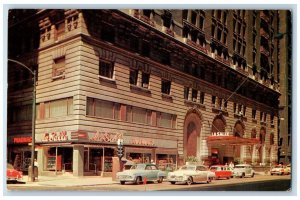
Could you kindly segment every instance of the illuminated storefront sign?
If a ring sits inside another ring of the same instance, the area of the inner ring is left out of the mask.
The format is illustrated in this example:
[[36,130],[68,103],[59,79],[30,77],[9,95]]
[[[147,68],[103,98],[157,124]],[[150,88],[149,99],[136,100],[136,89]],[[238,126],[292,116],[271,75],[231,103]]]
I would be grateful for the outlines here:
[[150,146],[154,146],[154,141],[151,139],[140,138],[138,137],[124,136],[123,133],[113,133],[103,132],[97,131],[95,134],[94,132],[92,136],[91,134],[89,138],[90,141],[101,142],[114,143],[115,145],[118,139],[122,139],[124,140],[124,144],[130,145],[137,145]]
[[46,133],[44,134],[44,138],[42,140],[43,142],[62,141],[67,141],[68,139],[67,131],[60,131],[62,132],[58,132]]
[[134,139],[129,140],[129,143],[135,145],[139,145],[150,146],[154,146],[154,141],[150,139],[136,138],[132,138]]
[[113,133],[101,132],[97,131],[90,139],[90,141],[104,142],[115,143],[116,143],[118,139],[122,139],[123,138],[123,134],[121,133]]
[[213,132],[212,131],[211,136],[228,136],[231,134],[228,132]]
[[16,137],[14,138],[13,139],[13,143],[17,144],[18,142],[18,144],[21,143],[31,143],[32,142],[32,138],[30,137]]

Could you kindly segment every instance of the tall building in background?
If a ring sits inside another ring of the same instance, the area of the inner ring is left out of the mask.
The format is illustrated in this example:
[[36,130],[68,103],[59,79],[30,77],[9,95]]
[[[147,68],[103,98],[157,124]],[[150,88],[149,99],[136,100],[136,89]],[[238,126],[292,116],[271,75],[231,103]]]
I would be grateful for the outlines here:
[[[125,153],[124,157],[135,162],[149,162],[153,159],[160,168],[181,165],[193,158],[208,165],[233,161],[237,163],[250,163],[258,167],[278,162],[278,142],[279,102],[281,83],[281,60],[278,55],[288,46],[278,44],[275,36],[280,28],[281,11],[273,10],[127,10],[67,10],[10,10],[9,15],[8,57],[17,60],[38,71],[38,78],[36,88],[36,153],[40,168],[39,172],[45,174],[69,172],[76,176],[92,174],[111,175],[114,165],[118,138],[124,138]],[[19,66],[8,63],[8,161],[25,170],[30,157],[31,128],[32,76]]]
[[290,11],[279,11],[278,31],[278,35],[277,37],[278,41],[278,45],[279,59],[278,66],[280,73],[279,77],[280,89],[281,96],[280,97],[279,112],[280,116],[279,125],[279,150],[278,152],[279,162],[287,163],[291,163],[292,140],[292,119],[291,115],[292,111],[292,73],[292,37],[292,17]]

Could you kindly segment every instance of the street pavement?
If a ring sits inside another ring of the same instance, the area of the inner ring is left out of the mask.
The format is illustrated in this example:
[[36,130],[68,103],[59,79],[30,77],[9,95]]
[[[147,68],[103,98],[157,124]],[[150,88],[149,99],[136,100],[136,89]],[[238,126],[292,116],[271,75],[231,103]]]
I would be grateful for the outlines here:
[[49,186],[66,187],[83,186],[104,185],[114,184],[118,182],[112,181],[112,177],[88,176],[77,177],[71,176],[64,176],[58,175],[60,176],[40,176],[33,182],[31,182],[29,177],[28,176],[24,176],[22,181],[28,186]]

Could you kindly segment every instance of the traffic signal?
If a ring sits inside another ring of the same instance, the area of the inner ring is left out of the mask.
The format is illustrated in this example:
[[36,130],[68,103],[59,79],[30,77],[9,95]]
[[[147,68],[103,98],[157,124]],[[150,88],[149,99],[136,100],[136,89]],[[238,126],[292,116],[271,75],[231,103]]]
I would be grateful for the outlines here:
[[118,148],[117,153],[118,157],[122,158],[124,154],[124,152],[123,145],[118,145]]

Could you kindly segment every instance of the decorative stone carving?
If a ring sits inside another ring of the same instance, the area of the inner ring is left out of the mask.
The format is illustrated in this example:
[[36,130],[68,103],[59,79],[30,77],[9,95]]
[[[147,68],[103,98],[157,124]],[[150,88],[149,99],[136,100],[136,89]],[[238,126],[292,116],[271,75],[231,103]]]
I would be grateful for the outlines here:
[[68,31],[70,31],[76,29],[77,29],[78,26],[79,12],[78,10],[68,9],[69,10],[65,10],[65,14],[67,21],[67,27]]

